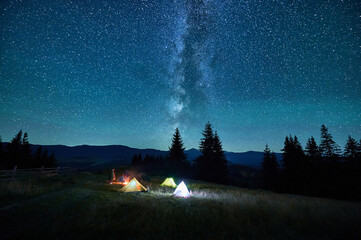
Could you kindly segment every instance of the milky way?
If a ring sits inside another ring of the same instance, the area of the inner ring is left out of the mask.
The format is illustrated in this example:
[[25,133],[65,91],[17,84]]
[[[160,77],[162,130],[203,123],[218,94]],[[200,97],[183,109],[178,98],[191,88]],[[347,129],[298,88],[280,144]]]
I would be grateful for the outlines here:
[[343,146],[349,133],[357,139],[361,139],[361,4],[357,1],[213,1],[209,0],[119,1],[35,1],[5,0],[0,2],[0,65],[0,135],[4,141],[10,141],[18,130],[28,131],[30,142],[42,144],[63,144],[68,145],[91,144],[97,145],[120,144],[142,148],[168,149],[174,127],[179,127],[187,148],[197,148],[205,122],[210,121],[219,134],[226,150],[235,151],[262,150],[267,143],[277,153],[282,147],[284,137],[289,134],[296,134],[304,145],[308,137],[313,136],[318,140],[320,124],[326,124],[338,144]]
[[[213,96],[212,92],[208,90],[212,88],[212,73],[210,63],[214,54],[214,46],[212,46],[212,27],[211,22],[213,17],[211,12],[213,5],[209,3],[199,2],[188,1],[184,2],[178,2],[178,10],[180,14],[176,19],[175,25],[176,25],[174,40],[174,55],[171,62],[170,73],[171,79],[170,83],[172,88],[173,93],[170,102],[170,114],[171,120],[174,124],[173,127],[185,127],[194,121],[197,121],[197,116],[204,114],[204,108]],[[184,125],[180,126],[181,122]]]

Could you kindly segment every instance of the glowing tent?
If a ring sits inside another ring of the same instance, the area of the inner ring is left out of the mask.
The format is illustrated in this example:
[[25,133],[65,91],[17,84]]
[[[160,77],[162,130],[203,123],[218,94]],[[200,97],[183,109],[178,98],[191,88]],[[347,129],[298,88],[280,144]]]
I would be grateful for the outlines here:
[[143,185],[138,182],[136,178],[133,178],[127,185],[120,189],[122,190],[119,191],[126,192],[138,192],[147,191],[147,190]]
[[173,178],[166,178],[165,181],[159,186],[164,186],[176,188],[177,186],[174,181]]
[[188,189],[183,181],[178,185],[178,186],[174,192],[173,195],[178,197],[182,197],[186,198],[191,196],[188,190]]

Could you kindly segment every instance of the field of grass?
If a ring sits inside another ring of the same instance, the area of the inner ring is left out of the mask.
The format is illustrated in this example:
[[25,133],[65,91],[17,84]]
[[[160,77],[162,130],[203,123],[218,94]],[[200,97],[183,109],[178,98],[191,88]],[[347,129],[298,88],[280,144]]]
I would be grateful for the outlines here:
[[172,191],[158,186],[164,179],[154,178],[141,182],[151,190],[145,193],[119,193],[121,186],[106,184],[107,174],[82,173],[72,176],[60,176],[44,179],[30,179],[26,181],[6,183],[0,183],[0,239],[125,239],[359,239],[361,235],[361,203],[340,201],[273,193],[259,190],[252,190],[192,181],[185,181],[194,196],[187,199],[172,197]]

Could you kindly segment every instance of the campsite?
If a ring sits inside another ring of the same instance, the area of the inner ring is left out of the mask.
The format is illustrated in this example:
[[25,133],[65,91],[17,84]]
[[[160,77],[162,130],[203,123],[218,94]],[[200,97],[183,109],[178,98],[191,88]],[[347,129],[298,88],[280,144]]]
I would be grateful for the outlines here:
[[0,240],[71,240],[75,239],[154,240],[229,240],[361,240],[361,0],[326,0],[322,1],[268,0],[65,0],[0,0]]
[[[2,239],[42,238],[53,239],[358,239],[360,235],[361,210],[360,203],[273,193],[261,190],[253,190],[185,179],[182,179],[186,184],[192,196],[188,198],[173,197],[174,188],[161,186],[166,177],[153,177],[145,180],[139,179],[140,183],[150,191],[121,193],[122,186],[106,183],[111,169],[96,173],[84,172],[71,175],[29,179],[23,182],[16,181],[7,185],[1,184],[0,198],[1,234]],[[180,179],[173,180],[179,184]]]

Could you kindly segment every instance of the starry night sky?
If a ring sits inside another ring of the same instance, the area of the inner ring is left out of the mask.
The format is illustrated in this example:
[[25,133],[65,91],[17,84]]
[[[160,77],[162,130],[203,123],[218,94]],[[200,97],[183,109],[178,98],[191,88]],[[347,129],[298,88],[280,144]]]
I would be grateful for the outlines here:
[[356,139],[361,139],[361,5],[359,1],[242,1],[238,0],[220,1],[207,0],[119,1],[2,0],[0,4],[0,133],[3,141],[10,141],[20,128],[28,132],[30,142],[35,144],[96,145],[120,144],[141,148],[168,149],[175,126],[179,127],[187,149],[198,146],[205,123],[209,120],[220,135],[225,150],[234,151],[263,150],[267,142],[274,151],[279,152],[283,145],[284,137],[289,134],[297,134],[303,146],[309,136],[319,139],[321,124],[325,124],[339,145],[344,146],[349,133]]

